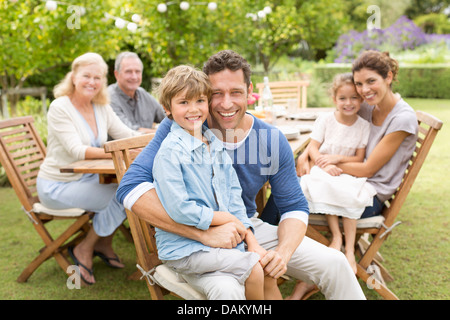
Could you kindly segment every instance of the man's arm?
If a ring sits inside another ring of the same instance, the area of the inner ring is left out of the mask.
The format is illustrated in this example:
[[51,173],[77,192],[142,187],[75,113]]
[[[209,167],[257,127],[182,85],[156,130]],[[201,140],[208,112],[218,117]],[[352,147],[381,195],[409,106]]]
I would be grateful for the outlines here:
[[301,220],[293,218],[287,218],[280,222],[278,229],[278,245],[275,250],[271,250],[262,258],[260,262],[263,267],[266,274],[276,279],[283,275],[287,270],[287,264],[290,260],[292,255],[303,240],[306,233],[307,226]]
[[308,203],[302,192],[295,170],[295,162],[289,145],[284,136],[280,136],[279,151],[279,170],[269,180],[272,187],[272,192],[273,198],[281,214],[281,219],[278,228],[278,245],[275,249],[268,252],[261,261],[262,266],[264,267],[265,273],[275,278],[280,277],[287,269],[287,264],[293,253],[299,245],[305,236],[308,219],[309,210]]

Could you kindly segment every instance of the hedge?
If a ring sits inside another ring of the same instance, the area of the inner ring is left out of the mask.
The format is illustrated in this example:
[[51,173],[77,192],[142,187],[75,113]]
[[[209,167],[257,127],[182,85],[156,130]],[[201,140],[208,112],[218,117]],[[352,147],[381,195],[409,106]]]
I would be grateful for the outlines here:
[[[427,98],[450,99],[450,64],[429,64],[425,65],[400,65],[400,69],[398,77],[398,81],[394,83],[393,88],[395,92],[399,92],[403,97],[420,98]],[[335,74],[351,71],[351,64],[327,64],[325,65],[319,65],[315,66],[315,73],[317,78],[326,83],[331,83]]]

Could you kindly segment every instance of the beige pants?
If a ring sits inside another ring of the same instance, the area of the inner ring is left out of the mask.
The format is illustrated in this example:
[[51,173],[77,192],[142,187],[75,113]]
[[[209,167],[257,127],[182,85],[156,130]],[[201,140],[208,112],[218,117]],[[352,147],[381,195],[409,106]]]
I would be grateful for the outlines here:
[[[365,299],[363,292],[344,254],[334,249],[329,248],[307,237],[305,237],[292,256],[288,264],[288,269],[286,274],[294,278],[310,283],[316,284],[328,300],[360,300]],[[232,280],[228,277],[215,276],[211,277],[204,276],[200,277],[190,276],[184,276],[187,282],[207,296],[209,300],[245,300],[245,295],[244,286]],[[267,250],[274,250],[278,244],[277,227],[264,222],[257,218],[251,218],[252,222],[254,226],[256,238],[261,246]]]

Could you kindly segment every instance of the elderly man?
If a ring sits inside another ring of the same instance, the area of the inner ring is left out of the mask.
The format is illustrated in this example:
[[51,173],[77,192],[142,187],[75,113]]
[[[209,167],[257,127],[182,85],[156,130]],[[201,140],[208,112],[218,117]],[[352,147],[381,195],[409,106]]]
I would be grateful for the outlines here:
[[164,119],[165,113],[162,107],[155,98],[150,95],[147,91],[140,87],[142,80],[143,64],[138,55],[132,52],[123,52],[118,55],[115,62],[115,67],[114,74],[117,82],[109,86],[108,89],[111,99],[111,106],[122,121],[130,128],[145,133],[152,132],[152,127],[154,122],[159,123]]

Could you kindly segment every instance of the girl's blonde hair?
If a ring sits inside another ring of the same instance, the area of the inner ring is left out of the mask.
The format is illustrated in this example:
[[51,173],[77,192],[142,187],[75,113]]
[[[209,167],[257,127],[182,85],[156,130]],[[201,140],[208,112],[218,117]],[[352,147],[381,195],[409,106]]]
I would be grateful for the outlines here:
[[[187,89],[186,98],[188,100],[205,95],[210,103],[212,92],[211,84],[207,75],[203,72],[191,66],[185,65],[180,65],[169,70],[163,79],[158,89],[159,102],[167,111],[171,112],[171,102],[173,97]],[[172,119],[172,115],[168,115],[168,119]]]
[[101,67],[102,71],[102,77],[103,82],[102,87],[98,94],[93,98],[92,103],[99,105],[105,105],[109,104],[109,96],[107,88],[107,80],[108,66],[100,55],[96,53],[89,52],[82,55],[76,58],[72,63],[71,70],[58,85],[55,86],[53,91],[55,98],[62,96],[71,96],[74,92],[75,88],[73,82],[73,77],[78,71],[80,67],[92,64],[95,64]]
[[[333,99],[337,97],[336,96],[338,89],[345,85],[349,85],[356,86],[354,85],[353,74],[351,73],[341,73],[343,74],[338,74],[334,77],[330,90],[330,94]],[[356,91],[357,93],[356,89],[355,87],[355,93]]]

